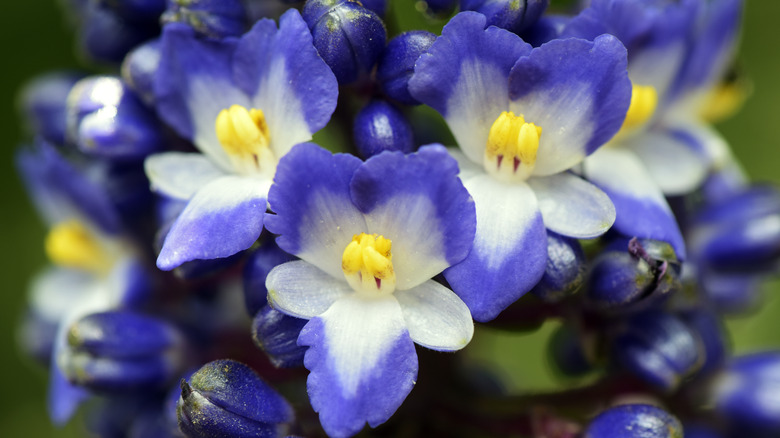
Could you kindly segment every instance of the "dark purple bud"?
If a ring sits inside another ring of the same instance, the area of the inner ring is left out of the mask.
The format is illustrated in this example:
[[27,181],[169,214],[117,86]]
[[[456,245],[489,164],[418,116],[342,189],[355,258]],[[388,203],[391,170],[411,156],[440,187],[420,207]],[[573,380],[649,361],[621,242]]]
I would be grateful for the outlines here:
[[459,0],[423,0],[425,7],[426,12],[433,15],[438,16],[444,16],[450,14],[455,8]]
[[166,0],[96,0],[104,7],[110,9],[123,18],[132,21],[156,21],[165,9],[166,5]]
[[491,25],[506,29],[515,33],[520,33],[534,24],[542,15],[549,4],[549,0],[461,0],[461,10],[466,10],[475,11],[481,13],[487,17],[487,26]]
[[265,351],[272,363],[277,367],[287,368],[303,366],[303,359],[306,347],[298,346],[297,339],[303,327],[309,320],[292,317],[275,310],[267,305],[258,311],[253,321],[252,330],[252,336],[256,345]]
[[251,317],[267,304],[267,289],[265,285],[266,277],[271,270],[278,265],[294,260],[295,257],[278,248],[276,244],[273,240],[269,239],[262,244],[258,249],[250,254],[247,258],[243,273],[243,280],[244,296],[247,312]]
[[341,85],[348,84],[368,75],[373,68],[385,46],[386,38],[386,30],[384,24],[379,16],[356,1],[348,0],[308,0],[304,6],[302,15],[313,35],[313,42],[319,54],[332,70]]
[[373,100],[356,115],[353,127],[353,137],[359,155],[365,159],[385,151],[399,151],[405,153],[411,153],[414,149],[414,144],[411,126],[404,116],[401,111],[388,102],[381,100]]
[[72,87],[83,76],[72,72],[59,72],[48,74],[35,78],[25,85],[19,97],[19,106],[31,131],[35,134],[40,135],[46,140],[52,143],[61,145],[65,142],[66,122],[66,103],[67,97]]
[[548,231],[547,238],[548,257],[545,272],[541,281],[530,291],[545,302],[556,302],[578,291],[584,282],[585,272],[585,258],[581,246],[577,240],[558,235]]
[[594,418],[587,427],[583,435],[584,438],[616,438],[620,437],[663,438],[683,438],[683,427],[677,418],[662,409],[651,405],[633,404],[631,405],[622,405],[607,409]]
[[730,423],[733,429],[744,433],[736,436],[780,436],[780,411],[778,407],[778,394],[780,394],[780,353],[772,351],[751,354],[734,358],[727,366],[725,373],[714,383],[713,392],[714,402],[716,411]]
[[434,34],[424,31],[410,31],[399,35],[390,40],[379,60],[377,71],[377,79],[383,92],[389,97],[407,105],[418,105],[421,103],[411,96],[407,88],[409,80],[414,72],[414,66],[419,56],[427,51],[436,39]]
[[143,102],[153,108],[155,102],[154,87],[155,76],[160,60],[160,48],[159,39],[153,39],[133,49],[125,58],[122,64],[121,72],[122,78],[129,88],[133,90]]
[[177,409],[180,429],[189,437],[197,438],[216,437],[275,437],[283,434],[279,427],[293,420],[293,411],[289,404],[251,369],[245,365],[231,360],[218,360],[205,365],[192,376],[189,382],[181,380],[181,395],[178,402]]
[[711,311],[700,309],[695,309],[680,315],[682,320],[692,331],[696,333],[701,341],[703,357],[703,361],[698,373],[703,374],[712,372],[721,368],[729,355],[726,329],[717,314]]
[[68,137],[85,154],[114,160],[139,161],[149,155],[162,149],[164,141],[159,123],[154,115],[118,77],[108,76],[100,76],[81,79],[72,89],[68,99]]
[[571,18],[570,16],[558,15],[546,15],[539,18],[534,24],[523,31],[523,40],[535,47],[538,47],[545,43],[553,40],[559,38],[565,27]]
[[155,22],[139,24],[126,20],[113,10],[106,8],[96,2],[88,2],[83,12],[82,21],[79,37],[79,45],[89,57],[97,61],[118,64],[132,48],[153,37],[159,33],[159,27]]
[[567,376],[580,376],[592,370],[592,365],[586,354],[580,335],[574,328],[568,325],[560,325],[550,338],[548,346],[548,355],[552,363],[558,371]]
[[678,386],[682,379],[697,371],[703,360],[703,354],[701,342],[697,335],[677,317],[660,311],[649,311],[631,317],[619,328],[610,350],[613,361],[623,369],[650,384],[664,390],[673,390]]
[[169,0],[167,8],[161,18],[162,23],[180,22],[188,25],[201,35],[213,38],[220,38],[228,36],[240,36],[247,30],[247,13],[241,0]]

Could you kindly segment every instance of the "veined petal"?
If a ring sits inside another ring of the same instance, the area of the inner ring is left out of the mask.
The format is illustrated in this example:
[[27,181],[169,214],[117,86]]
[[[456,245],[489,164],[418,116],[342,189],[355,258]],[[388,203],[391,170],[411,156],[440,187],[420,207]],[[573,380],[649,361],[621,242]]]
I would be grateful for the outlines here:
[[701,155],[697,155],[690,144],[690,137],[667,130],[658,131],[652,130],[629,139],[628,145],[638,156],[661,191],[667,195],[684,195],[696,190],[703,182],[707,174],[707,168],[705,160]]
[[468,344],[473,336],[474,326],[469,309],[463,301],[451,290],[432,280],[429,280],[409,290],[395,292],[395,296],[400,304],[409,334],[414,342],[425,347],[440,351],[453,351],[460,350]]
[[211,182],[200,189],[190,201],[174,223],[167,235],[157,261],[157,266],[163,270],[170,270],[188,261],[228,257],[250,247],[258,238],[262,230],[263,218],[266,208],[266,198],[271,181],[258,178],[232,176],[224,176]]
[[411,288],[428,280],[449,266],[463,260],[471,248],[476,225],[474,202],[458,178],[458,165],[442,146],[425,146],[415,154],[385,153],[373,157],[356,170],[350,185],[353,202],[365,216],[368,232],[382,235],[392,241],[393,264],[397,281],[396,288],[402,290]]
[[570,173],[561,173],[547,177],[530,178],[527,182],[534,191],[546,228],[559,234],[571,237],[586,239],[596,237],[606,232],[615,220],[615,208],[607,195],[595,186]]
[[524,183],[506,184],[486,174],[468,180],[465,184],[476,205],[477,227],[473,248],[464,261],[447,269],[444,273],[453,290],[468,306],[475,320],[482,322],[492,320],[504,309],[530,290],[541,278],[545,269],[547,257],[547,240],[543,221],[532,189]]
[[510,109],[516,114],[522,114],[526,121],[542,128],[533,176],[546,176],[569,169],[610,139],[617,133],[623,122],[630,103],[632,87],[626,71],[626,50],[616,38],[610,35],[602,35],[592,42],[578,39],[554,40],[533,50],[530,55],[519,59],[512,69],[509,79]]
[[368,297],[358,294],[352,294],[337,301],[322,315],[311,320],[302,330],[298,341],[299,345],[308,346],[304,360],[305,367],[310,370],[307,386],[312,407],[320,416],[320,421],[328,436],[351,436],[360,431],[366,422],[373,427],[383,423],[396,411],[413,387],[417,377],[418,363],[413,343],[406,329],[401,307],[393,296]]
[[532,47],[509,31],[492,26],[485,30],[486,16],[475,12],[462,12],[452,18],[426,54],[421,55],[415,65],[415,71],[408,85],[409,91],[416,99],[436,109],[446,120],[458,144],[469,158],[476,163],[482,163],[490,127],[502,111],[506,111],[509,103],[507,79],[511,68],[519,57],[528,54]]
[[226,174],[209,159],[205,155],[192,153],[166,152],[148,157],[144,163],[145,172],[150,181],[152,190],[169,197],[188,201],[201,188],[208,183]]
[[616,212],[616,217],[613,228],[625,236],[661,240],[671,244],[680,260],[685,260],[685,248],[682,236],[673,214],[662,193],[635,154],[629,150],[614,148],[603,148],[584,161],[585,174],[588,180],[606,192],[614,204]]
[[335,155],[313,144],[300,144],[281,159],[278,165],[274,184],[269,193],[270,208],[277,214],[266,215],[266,227],[270,232],[281,235],[275,240],[280,248],[316,266],[336,278],[342,278],[342,254],[354,235],[367,231],[363,215],[352,203],[349,185],[355,171],[362,163],[357,157],[344,154]]
[[344,278],[335,278],[307,262],[298,260],[285,263],[275,267],[271,270],[266,279],[269,303],[276,309],[289,315],[307,319],[317,316],[323,313],[337,300],[354,292]]
[[296,144],[310,140],[312,134],[326,125],[336,107],[338,91],[338,84],[333,73],[320,57],[313,45],[311,33],[297,10],[291,9],[281,16],[278,32],[272,20],[261,20],[239,41],[233,61],[233,70],[236,82],[246,94],[252,97],[253,106],[264,111],[270,134],[270,144],[277,157],[284,155]]

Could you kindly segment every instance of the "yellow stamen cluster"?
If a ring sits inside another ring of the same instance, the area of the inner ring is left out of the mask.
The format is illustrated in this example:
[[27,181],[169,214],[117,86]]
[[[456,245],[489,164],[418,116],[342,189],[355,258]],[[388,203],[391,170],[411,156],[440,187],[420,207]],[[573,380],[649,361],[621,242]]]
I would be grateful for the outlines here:
[[74,220],[55,225],[45,239],[45,249],[48,257],[55,263],[64,267],[80,269],[95,272],[102,272],[110,268],[110,259],[94,235],[79,222]]
[[267,123],[263,111],[259,109],[248,109],[240,105],[233,105],[229,108],[222,110],[218,115],[215,122],[216,136],[224,149],[234,160],[249,160],[258,168],[263,157],[270,153],[269,145],[270,139]]
[[644,86],[634,84],[632,91],[632,95],[629,108],[622,126],[620,130],[630,130],[642,125],[651,119],[655,112],[658,102],[658,95],[656,89],[651,86]]
[[741,108],[749,94],[749,87],[741,82],[730,82],[721,84],[713,89],[707,99],[706,103],[703,107],[701,116],[706,120],[712,123],[719,122],[727,119],[737,112]]
[[503,111],[491,126],[485,152],[485,163],[487,170],[499,176],[504,176],[511,179],[526,179],[532,172],[536,162],[539,140],[542,133],[542,128],[531,123],[527,123],[522,115],[517,116],[512,112]]
[[353,236],[352,240],[346,247],[342,256],[342,269],[349,283],[357,290],[370,290],[386,292],[394,290],[395,284],[395,273],[393,269],[391,249],[392,241],[380,235],[363,233]]

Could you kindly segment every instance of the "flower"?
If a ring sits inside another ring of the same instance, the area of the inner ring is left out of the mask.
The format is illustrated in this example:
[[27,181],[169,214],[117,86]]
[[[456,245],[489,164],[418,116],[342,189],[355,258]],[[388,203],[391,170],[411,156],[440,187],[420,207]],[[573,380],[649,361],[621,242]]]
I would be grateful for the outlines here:
[[373,427],[385,422],[400,405],[415,384],[418,365],[413,343],[444,352],[462,349],[472,338],[473,325],[468,308],[453,292],[430,278],[465,258],[473,240],[475,225],[475,206],[457,177],[457,164],[441,146],[427,146],[411,156],[387,151],[364,162],[350,155],[333,155],[311,144],[297,146],[280,161],[275,182],[268,196],[274,214],[265,218],[269,231],[281,235],[276,239],[279,247],[303,259],[276,266],[266,278],[270,305],[292,316],[309,319],[297,341],[308,348],[303,362],[309,370],[308,390],[313,409],[318,412],[325,431],[333,437],[357,434],[366,421]]
[[442,113],[461,150],[450,152],[458,159],[464,184],[475,201],[477,210],[477,229],[473,249],[465,261],[448,269],[444,274],[453,289],[468,305],[476,321],[489,321],[534,286],[543,275],[547,258],[546,228],[561,235],[579,238],[592,238],[605,232],[615,220],[614,208],[606,195],[594,186],[567,171],[611,138],[620,128],[629,105],[631,86],[626,73],[626,50],[615,37],[604,35],[591,42],[579,39],[555,40],[535,49],[510,32],[494,27],[485,28],[485,17],[479,13],[463,12],[454,17],[428,52],[418,59],[409,87],[412,96]]
[[272,181],[278,160],[295,144],[309,140],[312,134],[327,124],[336,105],[337,85],[335,78],[313,47],[311,34],[297,11],[291,9],[281,17],[278,31],[272,20],[261,20],[242,38],[205,39],[197,37],[192,29],[179,23],[166,24],[161,40],[161,59],[155,85],[157,113],[182,136],[193,141],[202,154],[169,152],[152,156],[146,162],[146,171],[154,189],[166,196],[189,201],[167,235],[157,262],[160,269],[171,270],[186,261],[227,257],[251,246],[261,233],[267,193]]

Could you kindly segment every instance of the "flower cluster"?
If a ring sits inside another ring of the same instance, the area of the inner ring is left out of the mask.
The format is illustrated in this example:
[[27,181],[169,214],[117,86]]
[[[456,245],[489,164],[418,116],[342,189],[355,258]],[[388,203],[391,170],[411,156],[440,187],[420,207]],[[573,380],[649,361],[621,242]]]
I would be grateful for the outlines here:
[[[32,281],[29,309],[22,325],[22,347],[50,369],[49,412],[54,423],[63,424],[86,402],[98,436],[217,437],[354,436],[368,425],[385,435],[613,437],[744,436],[774,436],[780,432],[774,391],[780,359],[775,352],[733,358],[721,321],[758,303],[757,289],[780,258],[780,192],[774,187],[750,185],[725,142],[709,124],[737,109],[746,88],[731,72],[743,3],[739,0],[593,0],[555,9],[547,0],[427,1],[414,8],[406,2],[338,0],[147,0],[71,3],[84,53],[113,67],[113,74],[54,73],[34,80],[20,98],[33,140],[18,153],[17,167],[50,231],[44,245],[52,264]],[[550,394],[510,395],[488,365],[470,362],[464,349],[481,329],[527,330],[551,319],[559,323],[549,345],[551,363],[562,373],[591,384]],[[412,15],[437,31],[399,31]]]

